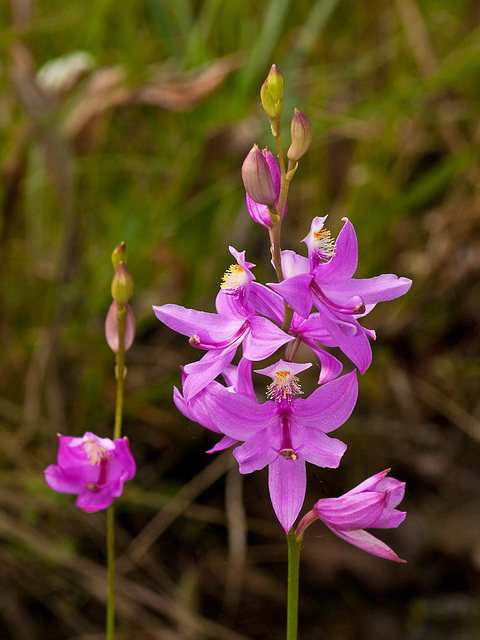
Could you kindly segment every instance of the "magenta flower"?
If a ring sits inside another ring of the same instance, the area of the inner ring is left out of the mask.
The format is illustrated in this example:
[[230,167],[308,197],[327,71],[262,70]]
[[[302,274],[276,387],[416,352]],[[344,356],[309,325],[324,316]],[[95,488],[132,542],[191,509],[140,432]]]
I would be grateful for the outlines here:
[[337,468],[347,445],[339,440],[330,438],[326,434],[336,429],[346,421],[354,408],[357,396],[357,381],[355,371],[343,376],[321,386],[306,399],[291,397],[301,392],[296,374],[311,364],[297,364],[281,361],[259,372],[272,377],[273,381],[269,388],[270,401],[260,404],[251,397],[231,392],[220,386],[211,389],[203,398],[205,408],[211,421],[221,433],[244,443],[235,449],[234,455],[239,463],[240,471],[243,475],[269,466],[269,488],[273,508],[283,528],[288,532],[294,523],[303,504],[306,488],[306,462],[322,467]]
[[[320,372],[318,384],[330,381],[339,375],[342,370],[342,364],[337,358],[323,348],[323,346],[332,347],[337,346],[325,328],[321,315],[317,313],[310,314],[308,318],[304,318],[294,311],[290,324],[289,333],[294,339],[288,345],[286,349],[287,360],[292,361],[301,342],[309,348],[318,356],[320,363]],[[256,282],[252,282],[249,295],[249,299],[260,314],[270,318],[279,324],[283,322],[284,310],[284,300],[280,295],[267,287]],[[287,262],[289,254],[296,255],[290,251],[284,251],[282,255],[282,265]]]
[[398,562],[406,562],[396,555],[392,549],[363,529],[370,528],[397,528],[406,517],[406,513],[400,511],[395,508],[403,498],[406,484],[395,479],[386,477],[391,469],[387,469],[369,478],[353,489],[340,497],[321,499],[315,505],[312,511],[305,515],[296,530],[296,537],[300,536],[308,525],[316,519],[322,520],[327,527],[339,537],[371,554]]
[[[268,205],[259,203],[253,200],[247,191],[246,196],[247,210],[254,221],[266,228],[272,228],[273,224],[268,209]],[[275,206],[278,206],[281,184],[281,173],[277,162],[273,154],[268,149],[264,149],[261,153],[265,159],[269,169],[274,191],[276,196],[275,201]],[[286,205],[283,212],[283,218],[285,215],[287,210]]]
[[[217,388],[225,389],[231,393],[238,393],[256,399],[252,381],[251,362],[242,357],[238,366],[230,365],[221,373],[228,386],[224,388],[219,382],[213,381],[209,382],[204,388],[190,399],[188,403],[177,388],[175,386],[173,396],[174,402],[179,411],[189,419],[214,432],[221,433],[214,421],[210,417],[206,404],[206,396]],[[238,440],[225,435],[208,453],[216,452],[227,448],[238,443]],[[188,375],[182,366],[182,385],[186,386]]]
[[209,351],[200,361],[188,364],[184,369],[188,376],[183,388],[185,398],[187,402],[226,369],[232,360],[238,346],[242,343],[243,357],[251,361],[263,360],[271,355],[282,346],[293,339],[269,320],[258,315],[252,303],[248,301],[250,285],[254,277],[250,270],[253,264],[245,261],[245,252],[240,253],[230,247],[231,252],[237,260],[237,264],[231,266],[224,276],[220,291],[216,299],[217,313],[203,312],[173,304],[152,307],[158,319],[172,329],[189,337],[189,342],[192,346]]
[[312,222],[310,233],[304,240],[308,248],[309,260],[295,254],[289,256],[290,265],[289,274],[282,283],[273,283],[268,285],[280,294],[292,308],[304,318],[308,318],[314,304],[321,316],[323,324],[333,341],[359,369],[361,373],[365,372],[371,362],[372,356],[370,344],[367,336],[374,338],[376,333],[363,328],[357,320],[370,312],[378,302],[395,299],[408,291],[413,283],[410,279],[397,276],[393,274],[384,274],[370,279],[357,279],[352,278],[357,268],[357,257],[358,251],[356,235],[352,224],[345,218],[345,223],[335,243],[330,237],[330,233],[322,228],[326,217],[316,217]]
[[61,493],[79,494],[75,505],[87,512],[94,512],[106,508],[112,503],[114,498],[122,494],[124,482],[134,477],[136,469],[127,438],[113,440],[106,438],[101,438],[90,432],[86,432],[83,437],[72,437],[59,435],[59,447],[57,465],[50,465],[45,471],[45,478],[48,485],[54,490]]

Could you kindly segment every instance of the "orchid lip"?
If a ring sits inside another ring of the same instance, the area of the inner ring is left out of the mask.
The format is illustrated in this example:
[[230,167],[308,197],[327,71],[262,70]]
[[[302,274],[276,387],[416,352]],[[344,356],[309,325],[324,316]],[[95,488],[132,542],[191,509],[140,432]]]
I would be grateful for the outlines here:
[[322,302],[332,310],[344,314],[354,315],[364,313],[365,311],[365,305],[359,296],[354,296],[353,300],[357,300],[356,304],[346,305],[341,305],[334,302],[327,296],[317,284],[313,280],[312,285],[312,291],[321,302]]

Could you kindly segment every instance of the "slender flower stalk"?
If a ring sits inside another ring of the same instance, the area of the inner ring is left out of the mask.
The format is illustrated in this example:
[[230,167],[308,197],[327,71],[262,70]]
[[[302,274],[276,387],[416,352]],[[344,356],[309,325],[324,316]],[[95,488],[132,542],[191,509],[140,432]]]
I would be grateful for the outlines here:
[[115,423],[114,421],[114,439],[120,438],[121,434],[123,415],[124,387],[124,383],[126,371],[125,366],[125,330],[126,306],[119,304],[117,311],[118,333],[118,350],[116,354],[116,363],[115,372],[117,385],[116,390]]
[[287,534],[288,556],[287,600],[287,625],[286,640],[297,640],[298,630],[298,612],[299,590],[299,574],[301,546],[302,538],[296,538],[293,528]]
[[106,624],[106,640],[114,640],[115,630],[115,517],[114,504],[112,503],[107,510],[107,531],[106,535],[107,557],[107,601]]
[[[107,594],[106,635],[106,640],[114,640],[115,628],[115,513],[114,502],[107,508],[107,532],[106,536],[107,548],[107,579],[108,583]],[[116,363],[115,372],[117,385],[116,390],[115,418],[114,423],[114,438],[120,438],[121,434],[123,415],[123,409],[125,370],[125,326],[126,306],[118,304],[117,314],[118,332],[118,350],[116,354]]]
[[[135,326],[129,318],[133,318],[133,314],[127,303],[133,292],[133,280],[125,264],[126,256],[125,242],[117,246],[112,255],[112,261],[115,271],[112,281],[112,296],[114,300],[112,305],[116,311],[116,322],[111,329],[116,345],[115,355],[116,359],[115,373],[116,379],[116,393],[114,431],[114,439],[119,439],[121,435],[123,417],[124,383],[126,374],[125,359],[125,352],[130,346],[133,341]],[[115,628],[115,520],[114,503],[107,508],[107,584],[106,640],[114,640]],[[108,334],[108,329],[106,324],[107,343],[111,346]]]

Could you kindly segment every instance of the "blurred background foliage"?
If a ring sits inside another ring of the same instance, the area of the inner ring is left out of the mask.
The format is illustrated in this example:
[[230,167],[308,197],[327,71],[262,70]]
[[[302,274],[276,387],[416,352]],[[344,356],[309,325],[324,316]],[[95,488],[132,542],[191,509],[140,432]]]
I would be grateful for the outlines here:
[[228,244],[246,252],[260,281],[271,280],[267,236],[247,215],[240,174],[241,163],[254,142],[271,145],[268,124],[259,104],[259,88],[274,61],[285,77],[284,140],[289,143],[289,117],[297,106],[313,123],[315,138],[293,181],[282,246],[300,251],[312,217],[329,213],[329,227],[336,236],[346,215],[356,226],[360,250],[359,277],[393,272],[415,280],[410,294],[376,309],[364,324],[377,331],[372,368],[361,378],[358,408],[338,435],[350,445],[338,471],[309,468],[308,509],[317,498],[340,494],[385,467],[407,484],[407,521],[397,530],[380,533],[409,564],[400,566],[365,555],[317,527],[307,531],[303,551],[300,626],[301,639],[475,639],[480,637],[480,334],[480,171],[480,4],[474,0],[373,0],[363,3],[338,0],[243,0],[146,0],[112,1],[11,0],[0,5],[0,162],[1,166],[0,281],[0,636],[14,640],[102,639],[104,624],[104,513],[87,515],[74,508],[74,497],[54,494],[44,483],[43,469],[56,459],[56,433],[111,435],[114,398],[113,357],[104,340],[103,323],[110,302],[111,250],[124,239],[135,284],[136,343],[129,352],[124,432],[130,439],[139,471],[118,502],[118,638],[172,640],[284,638],[285,539],[270,506],[265,471],[241,479],[229,454],[206,455],[217,437],[180,416],[172,403],[172,385],[180,383],[179,366],[196,357],[184,339],[158,324],[150,305],[172,302],[211,311],[222,273],[231,262]]

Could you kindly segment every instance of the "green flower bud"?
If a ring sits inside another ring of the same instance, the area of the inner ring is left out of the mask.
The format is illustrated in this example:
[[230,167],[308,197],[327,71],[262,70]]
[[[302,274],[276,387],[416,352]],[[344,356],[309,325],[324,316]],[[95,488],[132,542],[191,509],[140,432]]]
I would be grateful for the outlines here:
[[291,124],[291,134],[292,142],[287,154],[288,159],[296,163],[307,151],[311,144],[313,134],[312,125],[305,115],[297,109],[295,109]]
[[261,100],[263,108],[268,117],[272,119],[276,117],[275,105],[274,101],[268,92],[267,81],[266,79],[261,88],[260,93]]
[[124,262],[120,262],[115,271],[112,281],[111,289],[112,297],[118,304],[125,305],[133,294],[133,279]]
[[260,91],[261,102],[264,110],[270,119],[274,119],[281,114],[282,106],[282,101],[284,86],[284,82],[283,77],[275,63],[271,68],[268,75],[263,84]]
[[124,241],[116,246],[113,252],[111,257],[114,270],[115,268],[116,270],[120,262],[122,262],[126,264],[127,260],[127,254],[126,245]]
[[272,98],[274,102],[282,101],[284,86],[284,80],[282,75],[280,71],[277,66],[273,64],[266,79],[268,92]]

